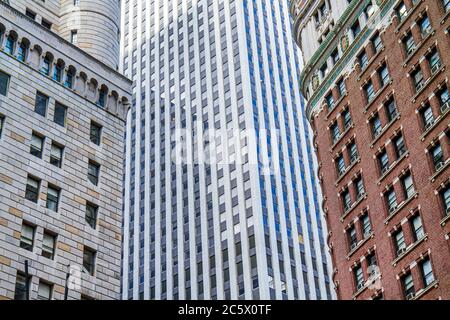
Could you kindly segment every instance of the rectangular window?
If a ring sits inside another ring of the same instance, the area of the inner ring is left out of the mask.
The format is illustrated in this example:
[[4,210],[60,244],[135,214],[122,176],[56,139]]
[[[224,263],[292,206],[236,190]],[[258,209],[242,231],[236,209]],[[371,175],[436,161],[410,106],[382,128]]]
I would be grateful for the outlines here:
[[381,80],[382,86],[384,86],[388,84],[390,80],[388,69],[386,65],[383,65],[378,71],[379,76]]
[[71,33],[71,40],[70,40],[72,44],[77,44],[78,40],[78,34],[77,30],[72,30]]
[[88,180],[93,184],[97,186],[99,182],[100,165],[92,161],[89,161],[88,168]]
[[399,20],[401,22],[407,17],[408,13],[408,11],[405,4],[402,2],[396,9],[396,13]]
[[409,32],[402,40],[405,52],[406,52],[406,56],[408,57],[415,51],[416,47],[416,45],[413,36],[411,32]]
[[352,202],[350,193],[348,189],[346,189],[342,194],[343,205],[344,207],[344,212],[348,212],[351,208],[352,206]]
[[363,234],[366,239],[372,232],[370,220],[368,213],[366,213],[360,218],[362,223],[361,222]]
[[392,98],[384,105],[388,119],[389,122],[393,121],[397,116],[398,114],[397,108],[394,100]]
[[344,173],[346,169],[345,165],[345,161],[343,156],[341,153],[336,160],[336,164],[338,175],[338,177],[342,176]]
[[431,283],[433,283],[435,279],[433,274],[432,267],[429,257],[428,257],[422,261],[420,265],[421,267],[421,271],[424,284],[424,287],[428,287]]
[[402,280],[403,284],[404,294],[406,298],[407,299],[409,300],[415,297],[415,291],[413,279],[411,272],[408,272],[403,278]]
[[350,113],[348,109],[346,109],[342,112],[342,116],[344,120],[344,126],[345,130],[346,130],[352,126],[352,119]]
[[439,99],[440,105],[440,109],[441,113],[445,113],[450,107],[450,96],[447,88],[446,87],[438,91],[437,95]]
[[25,194],[25,198],[28,200],[33,202],[36,203],[38,202],[40,185],[40,181],[36,179],[29,176],[27,182]]
[[356,191],[358,201],[359,200],[363,198],[365,194],[365,190],[362,178],[359,175],[359,177],[355,179],[354,183]]
[[395,243],[396,252],[397,256],[399,256],[404,253],[406,249],[406,245],[404,237],[404,234],[402,230],[398,230],[393,236]]
[[85,219],[88,224],[91,228],[96,229],[97,220],[98,210],[98,206],[95,205],[90,203],[87,203],[86,206],[86,212]]
[[330,130],[332,136],[332,140],[333,144],[340,138],[340,134],[339,127],[337,123],[338,122],[336,122],[331,125]]
[[356,162],[359,158],[359,155],[356,144],[353,140],[347,147],[349,153],[350,161],[352,164]]
[[18,272],[16,278],[15,290],[14,295],[14,300],[27,300],[27,285],[29,288],[30,282],[30,278],[27,279],[25,275],[21,273]]
[[441,67],[441,61],[438,53],[437,48],[433,48],[435,49],[432,49],[431,53],[427,55],[427,60],[429,64],[430,68],[432,74],[434,74],[439,71],[439,70]]
[[375,96],[375,92],[374,87],[372,81],[369,81],[369,82],[364,88],[366,96],[367,102],[369,103],[373,100]]
[[52,289],[52,285],[49,284],[41,281],[40,280],[38,290],[38,294],[37,299],[40,300],[51,300]]
[[404,141],[404,139],[402,135],[400,133],[400,135],[395,138],[394,137],[395,150],[397,158],[398,159],[402,157],[407,151]]
[[0,95],[6,96],[8,91],[9,85],[10,76],[7,74],[1,71],[0,72]]
[[355,227],[352,225],[347,231],[349,239],[349,250],[351,251],[355,248],[356,248],[358,242],[357,237],[357,233]]
[[351,30],[353,38],[356,38],[359,34],[361,32],[361,28],[358,19],[353,25],[351,28]]
[[63,152],[64,148],[61,146],[55,143],[52,143],[51,150],[50,159],[50,163],[55,166],[59,168],[61,168],[62,164]]
[[380,171],[381,175],[382,175],[388,171],[390,167],[388,155],[385,149],[378,155],[378,160],[380,168]]
[[424,38],[429,34],[431,33],[432,29],[429,18],[426,15],[420,19],[418,23],[418,24],[420,28],[422,37]]
[[334,99],[332,93],[331,93],[327,95],[325,99],[326,101],[327,107],[329,111],[333,109],[335,104],[334,101]]
[[99,125],[95,123],[91,122],[90,131],[90,141],[97,145],[100,145],[101,141],[101,137],[102,127]]
[[401,179],[403,191],[406,199],[408,199],[412,197],[415,193],[415,190],[412,177],[411,174],[408,174],[401,178]]
[[363,288],[365,283],[363,270],[360,264],[354,270],[355,281],[357,289],[357,291]]
[[344,79],[342,79],[338,81],[337,86],[339,93],[340,97],[343,97],[346,93],[346,88]]
[[363,51],[358,57],[358,58],[360,65],[361,69],[363,69],[367,66],[369,61],[368,58],[368,57],[365,51]]
[[413,79],[416,92],[419,92],[423,87],[425,82],[423,76],[423,74],[420,68],[419,68],[411,74],[411,78]]
[[417,215],[413,217],[411,221],[411,225],[413,230],[414,240],[417,241],[423,238],[425,234],[424,231],[420,215],[417,214]]
[[67,110],[67,107],[66,107],[61,104],[57,102],[56,102],[55,106],[55,110],[54,117],[53,121],[61,126],[65,126]]
[[448,12],[446,13],[450,12],[450,0],[441,0],[443,4],[445,12]]
[[60,190],[55,187],[49,186],[47,191],[47,195],[46,208],[56,212],[58,211],[59,200],[60,194]]
[[2,115],[0,115],[0,140],[2,137],[3,131],[4,129],[5,117]]
[[444,216],[446,216],[450,215],[450,187],[448,184],[441,193],[442,200],[444,208]]
[[84,268],[89,274],[94,275],[95,267],[95,251],[87,247],[84,247],[83,258],[83,266]]
[[391,188],[386,194],[386,199],[389,212],[390,213],[394,212],[397,208],[398,207],[396,195],[394,190],[391,186]]
[[24,249],[29,251],[33,251],[34,241],[35,228],[32,226],[25,223],[22,226],[20,242],[20,247]]
[[56,240],[56,236],[46,231],[44,231],[43,239],[42,254],[45,258],[53,260],[54,259],[55,249]]
[[35,106],[35,112],[40,115],[44,117],[46,116],[47,109],[49,97],[39,92],[36,93]]
[[372,43],[375,53],[377,53],[381,50],[383,46],[381,38],[379,34],[378,33],[371,39]]
[[433,147],[431,148],[430,153],[432,157],[433,164],[436,171],[440,170],[443,166],[445,162],[444,160],[444,156],[442,148],[439,142]]
[[43,149],[44,143],[44,137],[41,136],[35,133],[33,133],[31,139],[30,150],[30,154],[38,158],[42,158]]
[[435,120],[431,106],[428,104],[420,110],[421,117],[423,122],[424,128],[425,131],[429,130],[432,126],[434,124]]

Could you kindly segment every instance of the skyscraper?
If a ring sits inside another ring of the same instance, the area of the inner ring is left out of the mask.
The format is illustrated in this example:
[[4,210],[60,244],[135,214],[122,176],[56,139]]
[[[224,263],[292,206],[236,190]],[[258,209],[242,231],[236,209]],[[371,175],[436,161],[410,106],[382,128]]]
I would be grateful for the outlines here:
[[298,0],[292,2],[292,12],[295,22],[295,37],[304,54],[305,68],[300,78],[301,88],[307,100],[306,112],[314,131],[319,161],[319,175],[324,195],[324,207],[330,232],[329,241],[336,273],[332,276],[340,299],[450,299],[450,258],[449,254],[450,216],[450,191],[449,168],[450,147],[449,114],[450,107],[449,84],[449,22],[450,2],[446,0],[361,1],[357,0],[318,1]]
[[322,222],[321,195],[316,185],[314,152],[298,86],[300,57],[291,36],[291,24],[288,1],[254,0],[202,0],[198,1],[124,0],[122,4],[123,70],[134,82],[132,105],[127,131],[124,221],[123,284],[123,299],[330,299],[334,297],[330,276],[332,270],[326,246],[327,229]]
[[121,224],[122,218],[122,185],[125,121],[131,98],[131,82],[117,71],[119,52],[118,26],[119,6],[116,0],[99,1],[81,0],[18,1],[0,1],[0,299],[63,300],[67,289],[69,299],[118,299],[120,290]]

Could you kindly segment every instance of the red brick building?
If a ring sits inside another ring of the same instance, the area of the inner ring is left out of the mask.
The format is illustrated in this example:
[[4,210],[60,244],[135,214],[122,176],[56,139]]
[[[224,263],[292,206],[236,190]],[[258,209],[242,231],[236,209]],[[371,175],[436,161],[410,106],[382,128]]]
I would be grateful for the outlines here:
[[323,205],[329,229],[329,244],[335,268],[333,279],[340,299],[450,299],[450,112],[449,83],[450,51],[449,25],[450,5],[449,0],[341,1],[301,1],[293,4],[292,12],[296,29],[296,39],[306,54],[301,86],[307,100],[307,110],[314,133],[319,163],[318,173],[324,196]]

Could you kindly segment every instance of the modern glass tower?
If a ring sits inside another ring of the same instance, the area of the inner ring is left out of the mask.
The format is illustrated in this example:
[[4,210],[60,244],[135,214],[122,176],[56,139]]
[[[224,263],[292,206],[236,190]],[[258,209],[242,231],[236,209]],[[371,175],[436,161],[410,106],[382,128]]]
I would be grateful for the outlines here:
[[122,71],[134,80],[133,109],[129,116],[127,135],[124,219],[123,281],[122,293],[124,299],[330,299],[335,298],[331,277],[332,268],[325,241],[327,234],[320,206],[321,194],[316,185],[314,152],[298,85],[300,61],[299,53],[292,38],[288,1],[258,0],[123,0],[122,5]]

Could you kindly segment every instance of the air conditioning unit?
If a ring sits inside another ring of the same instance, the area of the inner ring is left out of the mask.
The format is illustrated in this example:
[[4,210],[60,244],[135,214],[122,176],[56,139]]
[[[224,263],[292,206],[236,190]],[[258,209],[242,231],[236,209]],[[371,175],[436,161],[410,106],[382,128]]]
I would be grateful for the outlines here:
[[431,68],[431,73],[433,74],[437,72],[440,68],[441,67],[441,63],[439,62],[435,63]]
[[389,166],[385,166],[387,167],[382,168],[381,172],[382,174],[386,173],[389,169]]
[[353,250],[357,247],[357,243],[352,243],[351,246],[351,250]]
[[446,102],[446,103],[442,105],[440,109],[441,109],[441,113],[443,113],[447,111],[450,107],[450,101]]
[[355,154],[353,155],[352,155],[351,159],[351,163],[353,163],[357,161],[359,157],[357,156],[359,155]]
[[364,237],[366,238],[370,236],[372,234],[372,230],[366,230],[364,233]]
[[360,282],[357,286],[357,289],[358,291],[362,289],[364,286],[364,282],[361,283]]
[[405,249],[407,248],[403,247],[397,250],[397,256],[399,256],[405,252],[407,250]]
[[428,130],[429,129],[434,125],[435,121],[433,120],[425,124],[425,130]]
[[393,213],[396,209],[397,211],[397,206],[394,206],[389,208],[389,213]]
[[442,161],[440,162],[438,162],[435,166],[436,171],[440,170],[444,165],[444,162]]
[[418,91],[422,89],[424,85],[424,81],[422,81],[416,84],[416,91]]
[[407,49],[407,55],[409,56],[410,55],[415,51],[416,47],[414,46],[410,47]]
[[411,300],[415,297],[415,293],[413,292],[409,293],[408,293],[406,297],[407,300]]

